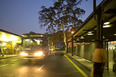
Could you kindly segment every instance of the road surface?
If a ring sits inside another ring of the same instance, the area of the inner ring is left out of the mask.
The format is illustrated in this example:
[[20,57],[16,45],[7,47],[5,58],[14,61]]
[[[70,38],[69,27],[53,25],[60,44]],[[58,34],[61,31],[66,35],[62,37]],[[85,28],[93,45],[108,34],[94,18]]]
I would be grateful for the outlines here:
[[0,59],[0,77],[87,77],[88,74],[89,76],[89,71],[77,62],[71,59],[66,56],[58,55],[52,55],[48,57],[43,61],[33,60],[28,61],[30,60],[21,60],[20,58],[16,57],[4,59]]

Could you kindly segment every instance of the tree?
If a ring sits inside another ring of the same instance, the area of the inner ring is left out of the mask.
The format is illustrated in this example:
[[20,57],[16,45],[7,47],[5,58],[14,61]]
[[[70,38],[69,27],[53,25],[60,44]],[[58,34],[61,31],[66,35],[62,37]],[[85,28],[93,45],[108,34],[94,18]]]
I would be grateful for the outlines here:
[[64,39],[65,47],[67,47],[67,40],[65,30],[68,30],[72,27],[76,27],[81,25],[82,23],[83,22],[79,19],[80,17],[81,16],[86,12],[82,9],[77,7],[77,5],[78,5],[83,1],[81,0],[58,0],[58,1],[54,3],[53,7],[46,8],[45,6],[42,6],[42,10],[40,11],[39,12],[40,17],[39,15],[39,20],[41,23],[41,27],[46,26],[47,26],[47,29],[45,29],[51,33],[53,33],[57,31],[61,30],[63,31]]
[[61,31],[59,31],[51,34],[45,33],[44,36],[46,37],[44,37],[46,40],[49,36],[49,39],[50,45],[61,42],[63,42],[64,37],[63,36],[63,32]]

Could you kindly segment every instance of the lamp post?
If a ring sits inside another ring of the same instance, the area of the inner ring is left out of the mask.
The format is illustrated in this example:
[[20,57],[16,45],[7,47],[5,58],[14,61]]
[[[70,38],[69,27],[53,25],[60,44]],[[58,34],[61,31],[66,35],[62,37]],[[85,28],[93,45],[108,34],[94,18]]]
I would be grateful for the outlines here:
[[74,31],[71,31],[72,37],[72,41],[71,39],[72,43],[72,57],[73,55],[73,35]]

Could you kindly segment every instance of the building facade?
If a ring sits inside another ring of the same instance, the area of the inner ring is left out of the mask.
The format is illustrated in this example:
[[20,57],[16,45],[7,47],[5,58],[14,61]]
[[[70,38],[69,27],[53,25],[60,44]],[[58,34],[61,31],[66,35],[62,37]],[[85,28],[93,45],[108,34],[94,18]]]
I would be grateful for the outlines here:
[[22,39],[22,37],[18,35],[4,30],[0,29],[0,53],[1,55],[8,54],[13,54],[17,53],[17,52],[21,45]]

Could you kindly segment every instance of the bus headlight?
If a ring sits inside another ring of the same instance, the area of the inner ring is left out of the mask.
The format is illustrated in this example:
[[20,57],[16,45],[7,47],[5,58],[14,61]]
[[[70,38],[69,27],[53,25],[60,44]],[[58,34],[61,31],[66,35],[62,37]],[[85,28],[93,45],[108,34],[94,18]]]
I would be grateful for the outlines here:
[[28,54],[24,52],[21,52],[20,55],[23,56],[27,56]]
[[42,56],[43,54],[43,52],[38,52],[33,55],[35,56]]

